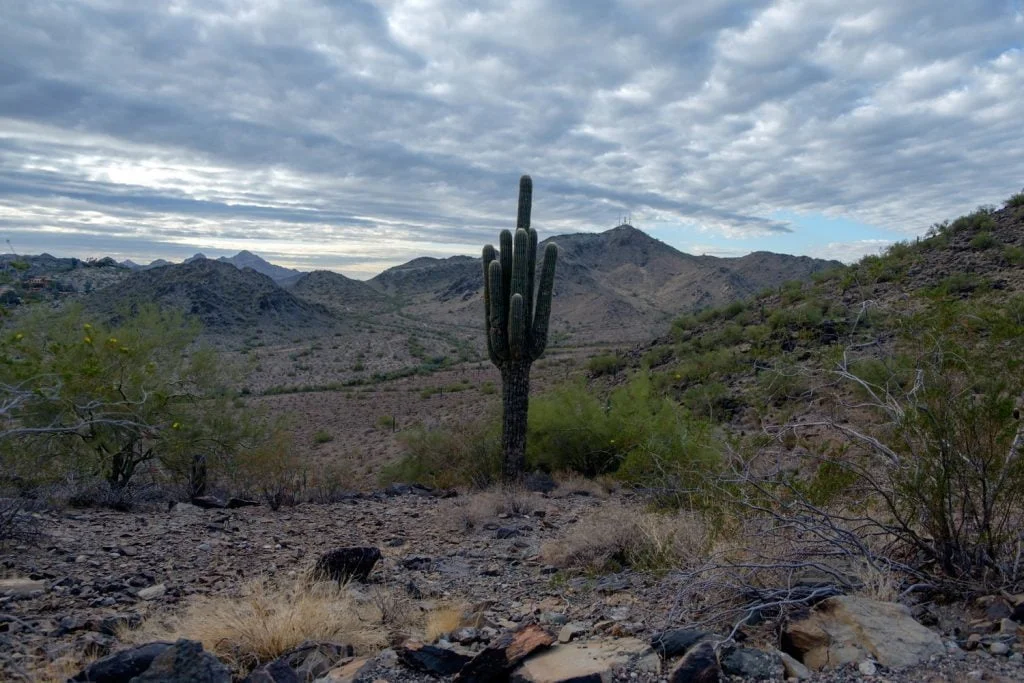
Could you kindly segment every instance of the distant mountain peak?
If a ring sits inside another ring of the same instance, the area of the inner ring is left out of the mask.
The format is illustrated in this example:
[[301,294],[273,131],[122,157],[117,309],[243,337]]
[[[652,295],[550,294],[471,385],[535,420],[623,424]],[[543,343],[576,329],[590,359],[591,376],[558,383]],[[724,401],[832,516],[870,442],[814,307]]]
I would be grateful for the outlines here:
[[243,250],[230,257],[220,257],[218,261],[230,264],[240,269],[245,268],[250,268],[260,273],[268,276],[275,281],[282,281],[291,279],[301,275],[301,271],[276,265],[267,261],[258,255],[247,250]]

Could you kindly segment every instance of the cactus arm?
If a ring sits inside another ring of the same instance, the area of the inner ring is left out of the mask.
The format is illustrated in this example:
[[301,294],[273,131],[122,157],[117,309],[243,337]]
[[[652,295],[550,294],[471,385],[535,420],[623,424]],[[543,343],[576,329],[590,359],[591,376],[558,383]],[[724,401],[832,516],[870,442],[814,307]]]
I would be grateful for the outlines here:
[[516,227],[519,228],[529,229],[531,224],[532,194],[532,178],[528,175],[523,175],[520,179],[519,198]]
[[502,298],[507,306],[511,293],[510,287],[513,270],[513,240],[512,233],[508,230],[502,230],[499,236],[500,246],[499,258],[502,271],[502,285],[501,292]]
[[509,348],[511,360],[520,360],[529,356],[528,340],[524,298],[519,292],[512,295],[510,306],[509,329]]
[[501,297],[503,277],[501,264],[497,261],[491,261],[488,272],[490,300],[490,314],[489,333],[491,349],[496,363],[508,360],[507,319],[507,300]]
[[524,294],[526,301],[525,319],[528,327],[532,328],[535,292],[535,278],[537,254],[538,238],[537,231],[533,229],[528,230],[529,241],[527,249],[528,257],[528,265],[527,286]]
[[490,331],[491,319],[490,321],[491,302],[489,268],[490,263],[496,259],[496,253],[493,245],[486,245],[483,249],[482,255],[483,271],[484,293],[485,315],[484,321],[485,325],[485,332],[488,354],[493,363],[496,358],[493,348]]
[[530,352],[531,359],[535,360],[541,356],[545,350],[547,341],[554,283],[554,276],[558,250],[556,244],[550,243],[545,248],[533,325]]
[[529,269],[529,262],[528,248],[529,238],[526,230],[518,229],[515,234],[514,238],[512,272],[511,286],[510,295],[519,294],[525,298],[527,291],[527,281]]

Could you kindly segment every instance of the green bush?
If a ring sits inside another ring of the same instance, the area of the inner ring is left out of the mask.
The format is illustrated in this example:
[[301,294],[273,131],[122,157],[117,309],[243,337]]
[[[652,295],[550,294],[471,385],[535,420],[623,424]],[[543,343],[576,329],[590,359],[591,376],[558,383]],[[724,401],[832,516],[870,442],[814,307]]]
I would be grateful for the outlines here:
[[1024,248],[1016,246],[1008,245],[1003,248],[1002,254],[1003,258],[1007,265],[1016,266],[1024,264]]
[[433,429],[418,427],[401,433],[399,439],[405,453],[399,460],[384,467],[379,477],[384,485],[396,482],[419,483],[439,488],[462,486],[484,488],[499,480],[501,459],[500,420],[493,418]]
[[624,360],[619,356],[615,354],[603,354],[589,359],[586,366],[589,373],[595,377],[609,374],[613,375],[618,373],[624,366]]
[[1016,193],[1006,200],[1005,206],[1009,208],[1015,208],[1024,207],[1024,192]]
[[315,444],[321,444],[328,443],[334,440],[333,435],[325,430],[318,430],[314,435],[313,439]]
[[128,505],[135,476],[144,469],[155,475],[168,474],[195,494],[206,485],[207,476],[228,475],[242,457],[271,441],[278,441],[279,428],[258,411],[234,401],[235,396],[224,387],[236,378],[228,376],[231,369],[212,349],[194,348],[199,325],[177,313],[149,306],[123,316],[114,324],[103,324],[75,306],[57,315],[43,312],[21,319],[18,330],[0,340],[0,401],[8,407],[0,433],[0,463],[11,472],[37,479],[71,476],[103,479],[115,505]]
[[991,233],[986,231],[978,233],[970,242],[969,245],[972,249],[981,250],[992,248],[998,245],[998,241],[993,237]]

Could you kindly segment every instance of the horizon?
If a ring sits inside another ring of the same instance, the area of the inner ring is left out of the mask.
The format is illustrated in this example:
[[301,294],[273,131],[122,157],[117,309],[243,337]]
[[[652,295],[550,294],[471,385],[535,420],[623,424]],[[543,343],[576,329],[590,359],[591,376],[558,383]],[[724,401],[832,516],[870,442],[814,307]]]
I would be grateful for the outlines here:
[[[422,256],[415,256],[407,261],[393,265],[364,277],[348,275],[338,270],[327,268],[318,268],[311,270],[298,269],[268,258],[264,255],[247,249],[232,252],[215,253],[195,252],[178,260],[160,258],[136,260],[131,258],[115,259],[120,265],[129,260],[137,267],[145,268],[158,261],[166,261],[166,265],[180,265],[189,260],[199,257],[211,260],[229,259],[246,253],[272,265],[290,268],[304,274],[320,271],[334,272],[359,281],[367,281],[391,268],[398,267],[422,258],[446,259],[458,257],[480,258],[473,254],[457,254]],[[554,239],[572,234],[599,234],[624,227],[636,230],[655,240],[668,244],[649,233],[629,223],[624,223],[600,232],[581,231],[576,233],[564,233],[560,235],[553,235],[545,239]],[[62,254],[45,251],[36,254],[5,252],[0,256],[35,257],[46,255],[56,258],[77,258],[83,261],[88,259],[75,254]],[[765,250],[756,250],[744,254],[736,255],[695,254],[681,252],[693,256],[710,256],[724,259],[741,258],[752,253],[761,252]],[[800,256],[779,252],[767,252],[782,255]],[[105,255],[90,258],[104,258],[113,256]]]
[[0,7],[0,237],[24,253],[179,261],[198,251],[218,257],[247,249],[278,265],[308,271],[326,268],[360,280],[420,256],[474,255],[515,219],[517,177],[527,172],[535,179],[534,222],[542,238],[572,232],[599,232],[629,216],[644,232],[686,253],[733,257],[761,250],[851,262],[979,206],[1000,203],[1024,185],[1024,157],[1017,152],[1020,110],[1024,107],[1024,9],[1020,0],[985,0],[940,7],[930,0],[839,2],[835,0],[723,0],[682,6],[673,0],[483,3],[469,9],[454,0],[266,3],[188,0],[163,7],[120,0],[50,0]]

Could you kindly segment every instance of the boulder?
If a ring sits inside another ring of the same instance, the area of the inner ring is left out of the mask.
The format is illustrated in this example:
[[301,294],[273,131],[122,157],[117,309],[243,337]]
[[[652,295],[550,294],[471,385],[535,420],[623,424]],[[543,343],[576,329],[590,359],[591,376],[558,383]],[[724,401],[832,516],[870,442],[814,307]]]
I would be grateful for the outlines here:
[[689,650],[672,671],[669,678],[669,683],[718,683],[721,671],[713,643],[706,641],[702,641]]
[[184,639],[181,639],[155,657],[145,672],[131,679],[131,683],[232,683],[231,671],[212,654],[204,651],[201,643]]
[[166,585],[162,583],[140,589],[136,594],[139,599],[149,601],[158,599],[166,594]]
[[96,683],[127,683],[148,669],[156,657],[172,646],[170,642],[154,642],[118,652],[93,662],[72,678],[70,681]]
[[451,676],[459,672],[472,658],[445,648],[426,644],[413,640],[407,642],[396,649],[397,658],[406,666],[414,670],[436,676]]
[[244,679],[243,683],[304,683],[305,679],[300,679],[298,674],[287,663],[280,659],[278,659],[259,667],[253,671]]
[[282,662],[295,671],[300,681],[306,681],[321,677],[343,660],[351,657],[355,654],[351,645],[339,645],[334,643],[307,641],[290,651],[280,656],[276,661]]
[[351,659],[330,670],[322,677],[315,679],[314,683],[354,683],[360,675],[373,665],[369,658],[361,657]]
[[554,637],[543,628],[534,624],[515,632],[508,632],[501,635],[463,667],[454,680],[460,683],[484,683],[507,679],[510,672],[522,661],[537,651],[548,648],[554,641]]
[[682,655],[699,642],[710,638],[712,634],[695,629],[671,629],[655,635],[651,641],[652,648],[664,659],[672,659]]
[[569,681],[577,682],[610,683],[614,680],[615,672],[633,662],[635,667],[655,674],[661,669],[657,656],[647,644],[633,637],[613,640],[589,641],[585,644],[577,643],[558,645],[539,654],[528,658],[512,674],[510,680],[516,683],[561,683]]
[[377,562],[381,557],[381,551],[375,547],[343,547],[326,552],[318,560],[314,568],[314,574],[322,580],[334,580],[340,583],[352,580],[365,582]]
[[790,621],[784,628],[782,636],[782,649],[813,670],[838,667],[848,663],[858,663],[870,659],[885,667],[898,668],[909,666],[928,660],[931,656],[945,654],[945,649],[939,636],[913,619],[905,606],[895,603],[882,602],[856,596],[840,596],[827,599],[815,606],[805,618]]
[[780,679],[783,672],[782,662],[777,655],[756,649],[750,648],[738,647],[729,649],[720,657],[720,665],[725,675],[740,677],[744,680],[752,681],[775,680]]

